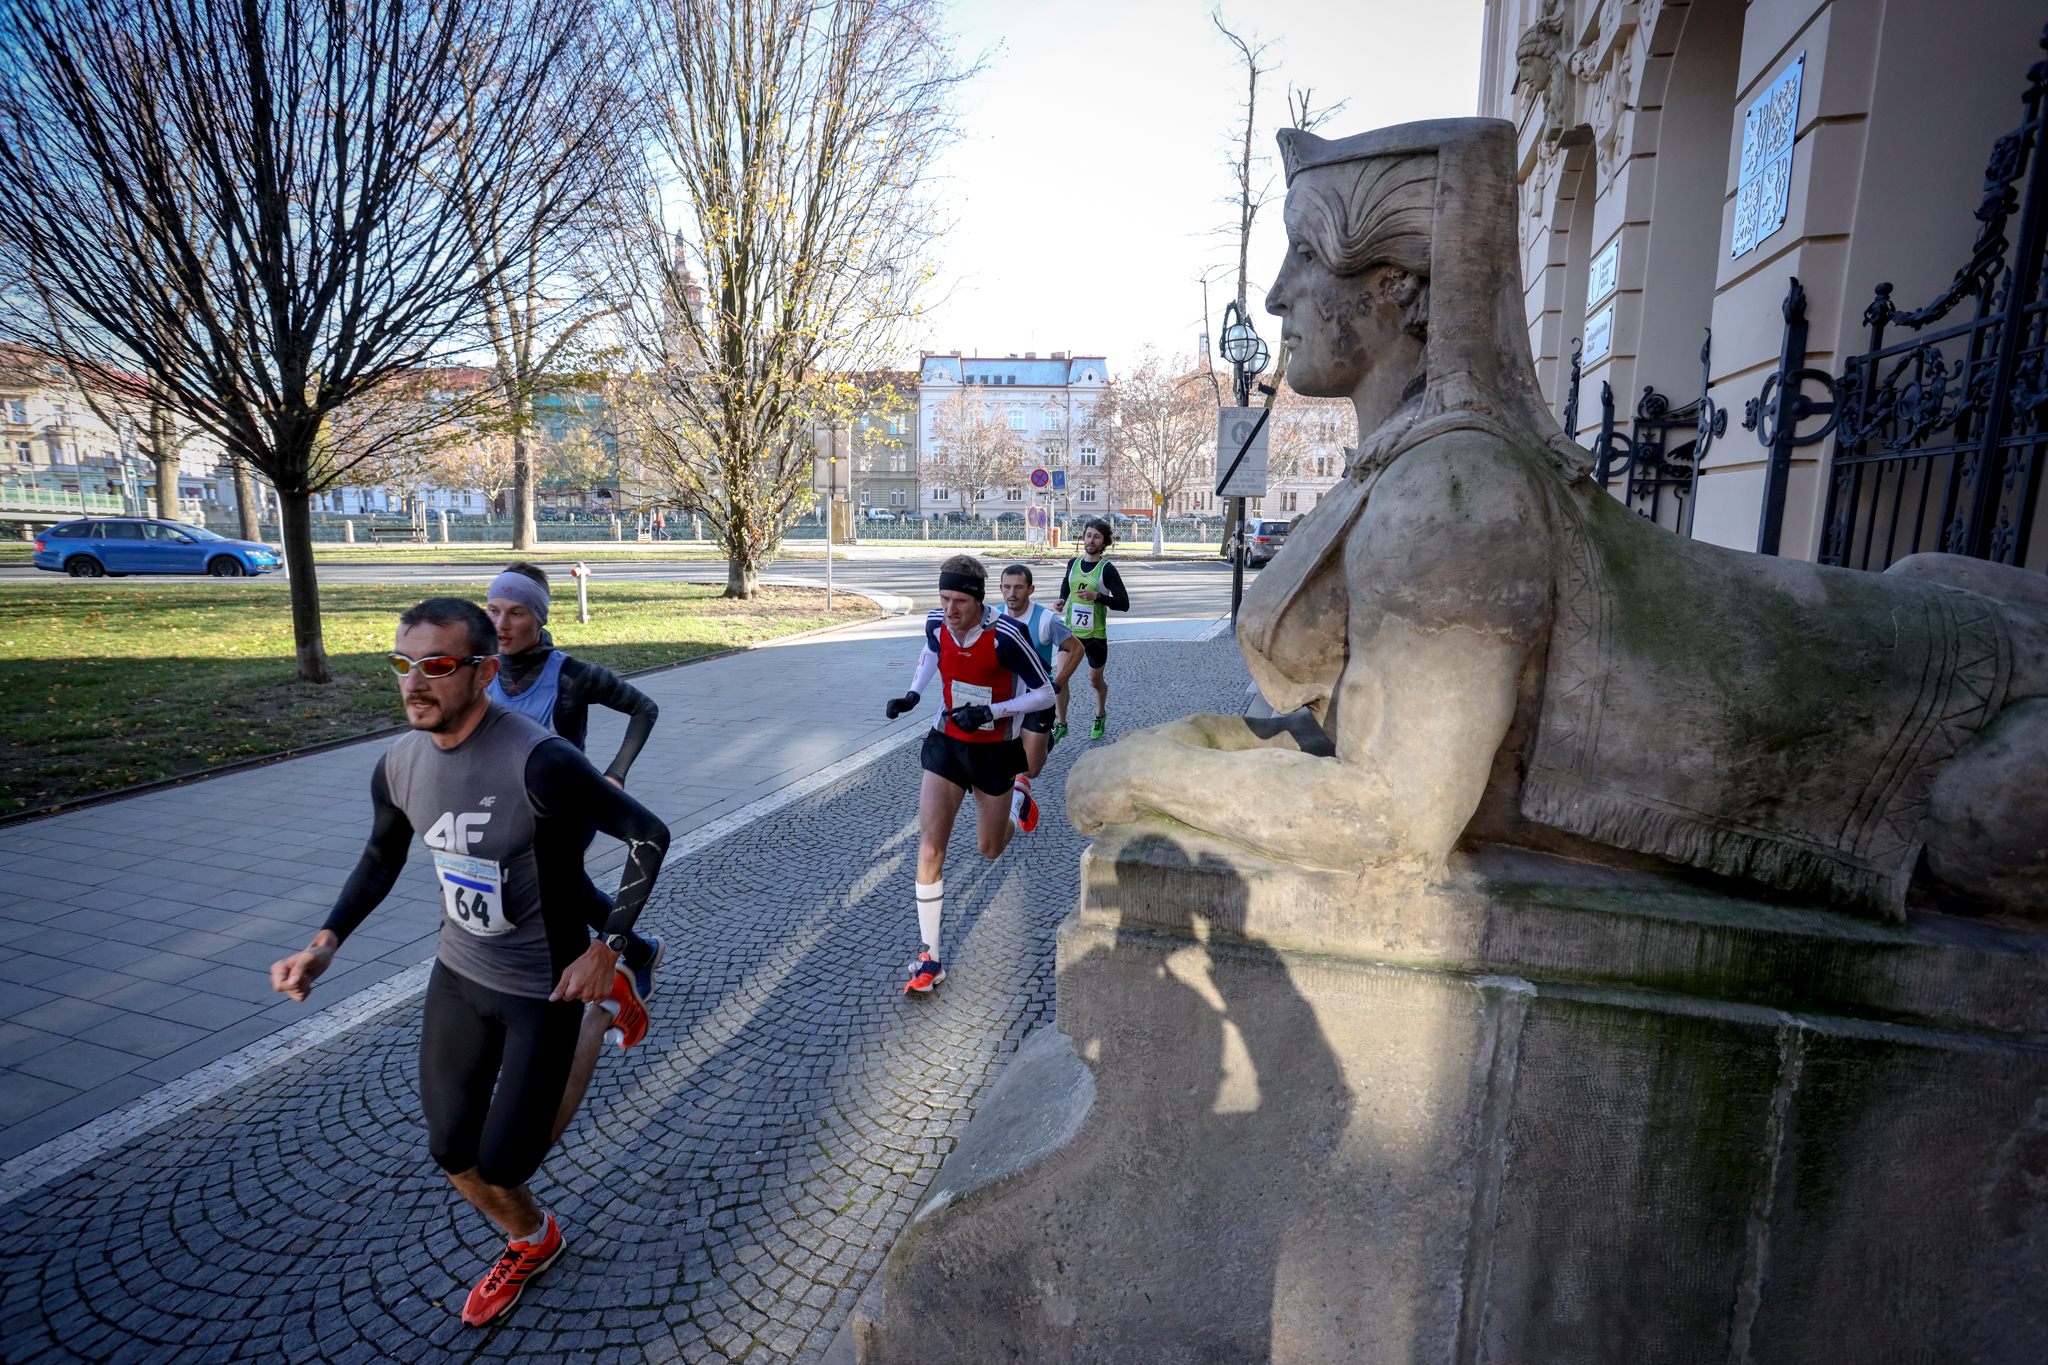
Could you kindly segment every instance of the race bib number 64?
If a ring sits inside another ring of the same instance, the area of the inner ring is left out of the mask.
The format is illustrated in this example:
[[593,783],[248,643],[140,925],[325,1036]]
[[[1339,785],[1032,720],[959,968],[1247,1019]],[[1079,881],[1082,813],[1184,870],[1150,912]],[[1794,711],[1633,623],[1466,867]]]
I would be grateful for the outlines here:
[[480,937],[495,937],[509,932],[515,927],[504,914],[501,871],[498,861],[434,850],[433,857],[445,915],[460,927]]

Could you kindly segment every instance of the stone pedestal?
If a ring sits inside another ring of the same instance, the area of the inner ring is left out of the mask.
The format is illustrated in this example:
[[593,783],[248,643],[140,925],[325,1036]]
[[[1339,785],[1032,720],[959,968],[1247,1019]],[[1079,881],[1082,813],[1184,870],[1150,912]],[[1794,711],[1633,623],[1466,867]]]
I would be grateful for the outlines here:
[[1037,1034],[993,1088],[852,1324],[864,1362],[1549,1362],[2038,1361],[2048,1332],[2048,953],[2037,933],[1932,916],[1895,928],[1727,895],[1702,883],[1496,850],[1461,858],[1451,885],[1400,890],[1277,864],[1164,822],[1107,829],[1084,858],[1082,902],[1059,933],[1059,1031]]

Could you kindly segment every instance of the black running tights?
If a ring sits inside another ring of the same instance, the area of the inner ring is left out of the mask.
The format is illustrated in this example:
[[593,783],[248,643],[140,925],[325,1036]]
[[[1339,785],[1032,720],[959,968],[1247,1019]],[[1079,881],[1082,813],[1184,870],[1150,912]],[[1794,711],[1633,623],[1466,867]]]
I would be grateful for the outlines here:
[[487,1184],[508,1188],[524,1184],[538,1168],[551,1144],[552,1129],[571,1069],[585,1008],[579,1001],[549,1001],[499,992],[475,983],[436,962],[428,986],[419,1053],[419,1084],[433,1158],[443,1170],[456,1174],[474,1168]]

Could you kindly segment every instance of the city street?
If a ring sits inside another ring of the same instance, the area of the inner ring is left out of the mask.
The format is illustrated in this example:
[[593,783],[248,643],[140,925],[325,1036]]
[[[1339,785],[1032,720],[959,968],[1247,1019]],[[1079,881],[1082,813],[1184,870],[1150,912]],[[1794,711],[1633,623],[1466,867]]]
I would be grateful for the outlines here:
[[[1154,560],[1142,557],[1148,545],[1140,544],[1129,559],[1111,550],[1140,613],[1167,617],[1226,614],[1229,604],[1230,568],[1216,557]],[[855,546],[852,559],[835,560],[831,570],[835,583],[912,598],[923,611],[932,606],[937,561],[962,550],[955,548]],[[408,582],[487,583],[500,566],[484,563],[393,562],[319,565],[321,582],[391,584]],[[585,561],[592,570],[594,591],[606,580],[724,582],[724,564],[717,561],[592,560]],[[824,586],[826,574],[822,558],[775,560],[762,571],[771,578]],[[25,565],[0,565],[0,581],[62,581],[62,576]],[[1056,575],[1068,556],[1025,559],[1042,579]],[[128,581],[162,583],[186,581],[177,576],[155,575]],[[608,548],[597,541],[594,553]],[[981,556],[992,564],[999,556]]]

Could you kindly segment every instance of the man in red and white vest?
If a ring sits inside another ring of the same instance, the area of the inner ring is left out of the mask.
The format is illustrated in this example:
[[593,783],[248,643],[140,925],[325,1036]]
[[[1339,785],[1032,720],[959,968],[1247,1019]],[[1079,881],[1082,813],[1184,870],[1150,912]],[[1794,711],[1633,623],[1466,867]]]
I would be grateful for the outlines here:
[[955,817],[968,790],[973,789],[979,814],[979,847],[990,860],[1002,854],[1016,828],[1036,825],[1036,809],[1028,801],[1013,823],[1011,796],[1015,777],[1028,766],[1020,738],[1023,716],[1053,705],[1054,687],[1022,624],[999,607],[985,603],[987,569],[971,555],[955,555],[940,565],[940,608],[927,615],[925,644],[908,693],[886,703],[890,720],[916,707],[935,677],[941,685],[940,710],[923,745],[920,802],[921,841],[916,879],[916,910],[924,949],[911,965],[904,992],[924,994],[946,977],[940,954],[944,860]]

